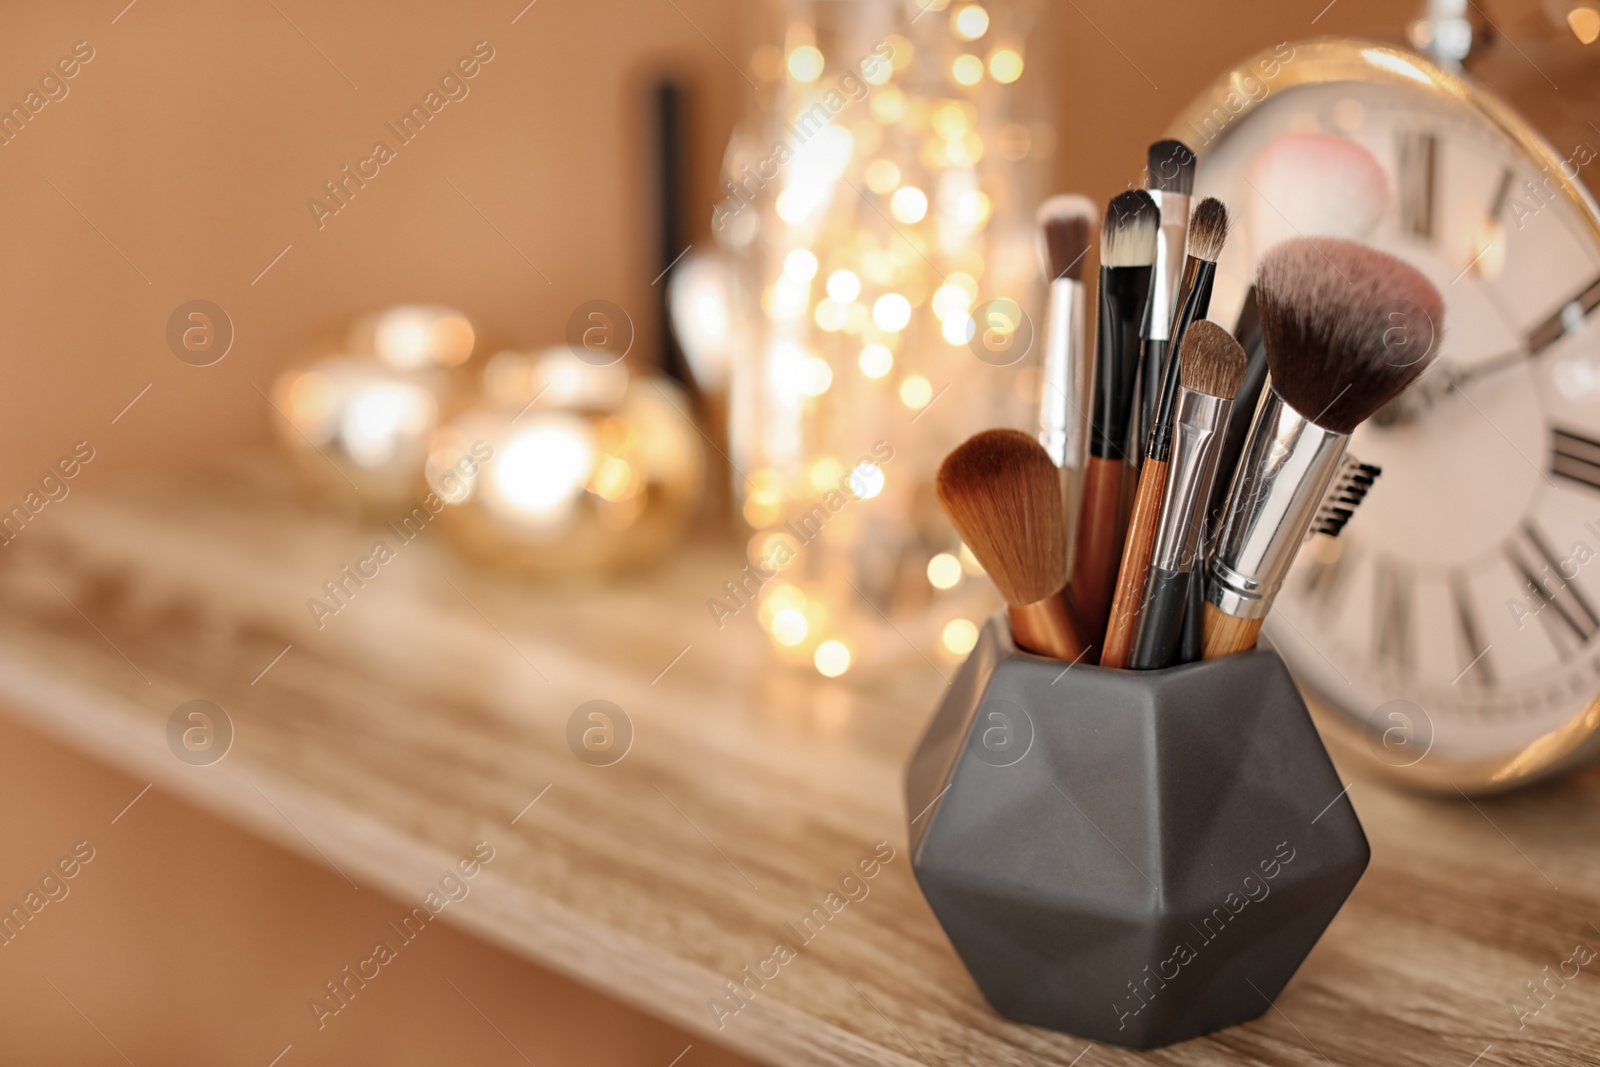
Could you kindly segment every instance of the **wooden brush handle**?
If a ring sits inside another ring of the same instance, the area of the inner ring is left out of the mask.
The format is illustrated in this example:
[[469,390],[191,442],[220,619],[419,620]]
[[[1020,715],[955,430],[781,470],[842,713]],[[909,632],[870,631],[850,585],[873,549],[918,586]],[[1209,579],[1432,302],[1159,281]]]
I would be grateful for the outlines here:
[[1106,627],[1123,547],[1124,533],[1122,498],[1128,467],[1124,461],[1090,456],[1084,474],[1081,508],[1069,588],[1086,636],[1092,641],[1100,641]]
[[1128,667],[1136,632],[1146,576],[1153,555],[1168,472],[1168,462],[1146,458],[1143,465],[1124,547],[1108,621],[1101,661],[1102,666],[1120,668]]
[[1209,660],[1248,650],[1255,646],[1265,618],[1246,619],[1226,614],[1207,600],[1204,612],[1204,639],[1203,658]]
[[1021,649],[1039,655],[1074,662],[1082,658],[1087,647],[1078,624],[1064,596],[1059,593],[1030,604],[1008,606],[1008,615],[1014,643]]

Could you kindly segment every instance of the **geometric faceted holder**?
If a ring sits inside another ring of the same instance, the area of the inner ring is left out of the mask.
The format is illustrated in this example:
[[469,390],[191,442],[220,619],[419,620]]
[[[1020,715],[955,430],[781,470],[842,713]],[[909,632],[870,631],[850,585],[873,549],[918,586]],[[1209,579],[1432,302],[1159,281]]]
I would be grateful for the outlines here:
[[1357,883],[1370,858],[1366,837],[1281,657],[1267,648],[1164,670],[1137,672],[1067,664],[1017,651],[1002,616],[989,621],[912,756],[906,786],[912,865],[921,890],[964,964],[995,1011],[1011,1019],[1121,1046],[1150,1049],[1248,1021],[1267,1011]]

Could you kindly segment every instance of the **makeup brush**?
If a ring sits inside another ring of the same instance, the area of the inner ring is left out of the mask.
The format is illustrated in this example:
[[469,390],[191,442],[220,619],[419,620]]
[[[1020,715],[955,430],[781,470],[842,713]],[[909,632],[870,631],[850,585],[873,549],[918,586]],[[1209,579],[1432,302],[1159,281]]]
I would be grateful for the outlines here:
[[[1102,652],[1101,666],[1126,667],[1131,657],[1147,574],[1152,557],[1166,485],[1173,433],[1173,417],[1181,376],[1181,354],[1173,353],[1180,358],[1168,358],[1157,392],[1157,406],[1145,446],[1133,511],[1130,518]],[[1209,197],[1197,207],[1188,230],[1190,252],[1183,276],[1190,281],[1185,308],[1180,308],[1176,320],[1184,324],[1201,302],[1209,303],[1210,281],[1227,236],[1228,216],[1221,202]]]
[[1181,386],[1176,403],[1171,458],[1152,560],[1145,581],[1142,606],[1130,666],[1139,671],[1176,665],[1204,512],[1216,466],[1217,446],[1245,368],[1246,356],[1237,341],[1222,327],[1202,319],[1187,330],[1180,351]]
[[1018,647],[1035,654],[1068,660],[1079,660],[1087,648],[1062,592],[1066,576],[1066,534],[1061,503],[1058,471],[1045,449],[1029,435],[1009,428],[979,432],[946,456],[936,475],[936,492],[951,522],[1008,603],[1012,637]]
[[1122,503],[1130,471],[1127,454],[1140,355],[1139,328],[1150,285],[1159,218],[1153,199],[1141,189],[1118,194],[1108,205],[1100,240],[1099,310],[1087,456],[1084,467],[1081,507],[1074,542],[1069,594],[1090,641],[1102,640],[1124,542],[1126,514]]
[[1054,196],[1041,203],[1036,215],[1049,281],[1039,439],[1055,466],[1060,468],[1066,530],[1076,529],[1085,455],[1091,367],[1085,352],[1086,299],[1082,276],[1096,207],[1087,198],[1071,194]]
[[[1368,235],[1384,214],[1389,200],[1387,175],[1369,151],[1354,142],[1333,135],[1309,132],[1284,134],[1272,142],[1252,162],[1246,176],[1253,193],[1247,214],[1249,247],[1257,260],[1276,244],[1295,237],[1332,237],[1359,240]],[[1247,293],[1233,333],[1247,352],[1247,367],[1221,447],[1219,469],[1208,510],[1213,527],[1218,519],[1268,372],[1253,286]]]
[[1171,337],[1170,328],[1177,306],[1177,290],[1183,265],[1186,233],[1189,220],[1189,199],[1193,189],[1197,161],[1193,152],[1180,140],[1162,140],[1151,144],[1147,151],[1147,188],[1159,211],[1160,221],[1153,277],[1141,334],[1145,341],[1140,387],[1141,401],[1140,440],[1147,434],[1155,418],[1156,402],[1155,384],[1162,374]]
[[1438,291],[1418,270],[1393,257],[1345,239],[1296,239],[1277,244],[1262,260],[1255,285],[1270,375],[1231,487],[1211,558],[1205,612],[1204,655],[1207,660],[1251,648],[1297,551],[1316,517],[1331,481],[1340,473],[1349,434],[1363,421],[1417,379],[1436,357],[1444,307]]
[[1337,538],[1353,516],[1354,511],[1363,501],[1382,471],[1378,466],[1363,463],[1346,453],[1339,471],[1325,494],[1311,525],[1308,536],[1319,535]]
[[1226,207],[1216,198],[1208,197],[1201,200],[1192,213],[1187,232],[1187,250],[1177,292],[1177,305],[1169,335],[1169,358],[1162,371],[1157,397],[1156,423],[1170,415],[1180,383],[1179,361],[1170,358],[1170,353],[1180,351],[1183,337],[1190,324],[1197,319],[1204,319],[1208,312],[1217,265],[1228,235],[1230,220]]

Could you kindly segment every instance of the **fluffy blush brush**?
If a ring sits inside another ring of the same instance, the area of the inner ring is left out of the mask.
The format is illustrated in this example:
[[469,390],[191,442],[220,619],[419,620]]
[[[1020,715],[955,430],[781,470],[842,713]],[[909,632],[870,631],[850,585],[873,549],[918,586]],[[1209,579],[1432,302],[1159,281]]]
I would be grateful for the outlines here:
[[997,429],[980,432],[949,453],[936,475],[936,492],[950,520],[1008,604],[1013,639],[1020,649],[1067,661],[1081,658],[1087,648],[1062,593],[1066,578],[1066,531],[1058,470],[1043,447],[1032,437],[1017,430]]
[[1414,268],[1391,256],[1348,240],[1294,239],[1279,244],[1263,258],[1257,278],[1256,293],[1270,381],[1257,410],[1216,536],[1205,607],[1204,656],[1208,659],[1251,648],[1296,553],[1318,513],[1331,480],[1341,471],[1346,445],[1354,429],[1418,378],[1437,355],[1443,324],[1443,304],[1437,289]]

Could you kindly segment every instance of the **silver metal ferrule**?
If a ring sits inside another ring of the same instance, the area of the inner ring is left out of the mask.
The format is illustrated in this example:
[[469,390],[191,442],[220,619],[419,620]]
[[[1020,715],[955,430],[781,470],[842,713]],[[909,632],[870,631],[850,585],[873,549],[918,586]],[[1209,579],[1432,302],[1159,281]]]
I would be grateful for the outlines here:
[[1088,433],[1087,413],[1091,404],[1092,361],[1087,358],[1085,345],[1086,307],[1085,287],[1080,281],[1060,277],[1049,284],[1045,339],[1044,381],[1042,386],[1039,440],[1057,467],[1073,470],[1081,469],[1085,462]]
[[1266,616],[1334,476],[1339,472],[1349,436],[1319,427],[1285,403],[1269,385],[1264,391],[1237,468],[1211,558],[1207,600],[1227,614],[1248,619]]
[[1178,307],[1177,298],[1185,259],[1186,239],[1189,216],[1189,195],[1151,189],[1149,193],[1159,207],[1159,224],[1156,252],[1148,301],[1144,336],[1149,339],[1168,340],[1171,336],[1172,321]]
[[1227,423],[1233,400],[1185,388],[1179,392],[1175,412],[1173,443],[1161,514],[1152,561],[1152,567],[1171,572],[1187,572],[1192,568],[1199,532],[1204,520],[1203,509],[1209,498],[1217,463],[1219,438]]

